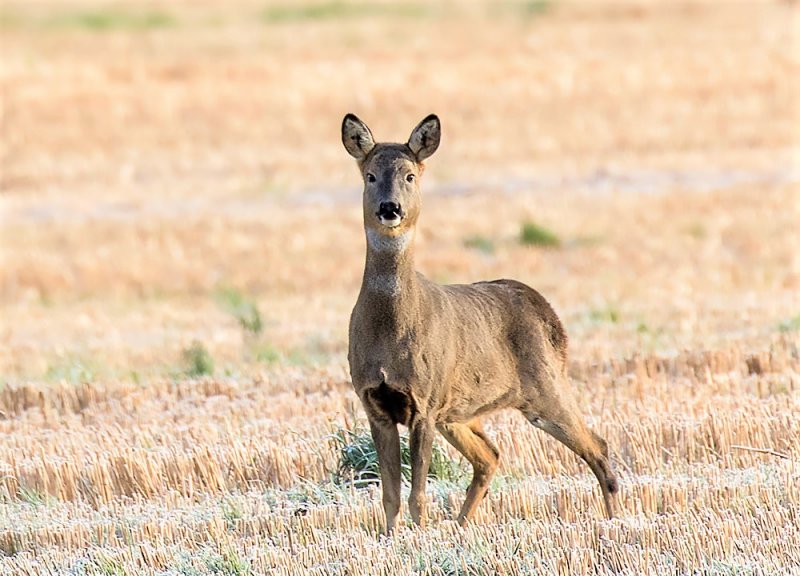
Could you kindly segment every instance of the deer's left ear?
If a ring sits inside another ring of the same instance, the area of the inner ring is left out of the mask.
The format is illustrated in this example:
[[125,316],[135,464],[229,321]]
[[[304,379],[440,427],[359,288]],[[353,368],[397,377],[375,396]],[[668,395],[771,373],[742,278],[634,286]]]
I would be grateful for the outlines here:
[[417,125],[412,132],[407,144],[419,162],[420,162],[432,155],[437,149],[440,143],[441,131],[441,127],[439,119],[435,114],[430,114]]

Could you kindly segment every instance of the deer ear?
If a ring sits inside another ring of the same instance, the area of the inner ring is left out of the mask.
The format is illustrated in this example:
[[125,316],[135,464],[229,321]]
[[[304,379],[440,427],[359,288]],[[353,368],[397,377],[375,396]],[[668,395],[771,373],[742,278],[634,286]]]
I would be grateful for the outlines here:
[[369,129],[366,124],[353,114],[347,114],[344,118],[342,124],[342,142],[349,154],[361,162],[372,149],[375,145],[373,137]]
[[441,127],[439,119],[435,114],[430,114],[417,125],[412,132],[407,144],[419,162],[420,162],[432,155],[437,149],[440,143],[441,131]]

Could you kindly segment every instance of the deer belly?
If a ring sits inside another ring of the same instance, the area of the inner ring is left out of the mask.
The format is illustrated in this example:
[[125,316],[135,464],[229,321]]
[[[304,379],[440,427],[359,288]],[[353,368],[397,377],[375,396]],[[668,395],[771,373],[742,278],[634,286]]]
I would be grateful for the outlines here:
[[474,377],[473,379],[454,384],[451,388],[443,407],[441,420],[450,422],[467,421],[479,416],[516,405],[519,399],[519,387],[510,381],[493,377],[491,378]]

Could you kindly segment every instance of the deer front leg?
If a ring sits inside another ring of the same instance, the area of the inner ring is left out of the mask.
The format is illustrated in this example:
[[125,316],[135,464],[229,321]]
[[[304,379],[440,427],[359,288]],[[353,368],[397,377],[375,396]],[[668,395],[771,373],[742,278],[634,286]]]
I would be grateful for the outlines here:
[[369,418],[370,428],[373,440],[375,444],[379,462],[383,500],[383,504],[386,520],[385,535],[390,535],[396,531],[401,501],[401,458],[399,432],[396,424],[390,421]]
[[409,443],[411,458],[412,475],[411,490],[409,498],[409,507],[413,521],[424,528],[427,520],[426,499],[425,488],[431,460],[433,438],[435,426],[433,421],[419,417],[413,421],[410,427],[410,434]]

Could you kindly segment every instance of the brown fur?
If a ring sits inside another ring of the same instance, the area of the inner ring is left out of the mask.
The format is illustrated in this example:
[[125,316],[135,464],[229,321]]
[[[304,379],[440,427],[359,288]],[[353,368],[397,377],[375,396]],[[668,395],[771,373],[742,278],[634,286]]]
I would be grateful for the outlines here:
[[[466,285],[437,285],[413,270],[413,240],[421,203],[418,176],[422,173],[421,161],[437,150],[441,128],[437,117],[429,116],[416,127],[407,144],[375,144],[368,127],[350,114],[343,121],[342,136],[346,148],[358,161],[365,184],[363,204],[367,251],[363,283],[350,320],[348,356],[353,385],[364,406],[379,455],[387,533],[395,530],[400,507],[400,450],[397,424],[409,426],[412,461],[412,484],[409,505],[413,520],[423,526],[426,521],[424,492],[435,428],[473,464],[473,478],[458,520],[463,524],[470,519],[484,496],[499,459],[499,451],[483,432],[480,417],[503,408],[519,409],[531,423],[565,444],[588,463],[601,484],[608,516],[613,517],[617,484],[609,464],[606,442],[586,427],[572,400],[566,370],[568,338],[556,313],[541,294],[520,282],[505,279]],[[380,214],[382,203],[402,205],[403,216],[399,224],[388,227]]]

